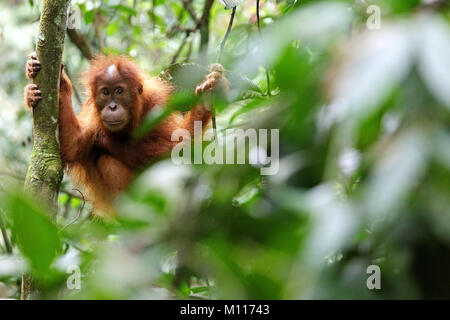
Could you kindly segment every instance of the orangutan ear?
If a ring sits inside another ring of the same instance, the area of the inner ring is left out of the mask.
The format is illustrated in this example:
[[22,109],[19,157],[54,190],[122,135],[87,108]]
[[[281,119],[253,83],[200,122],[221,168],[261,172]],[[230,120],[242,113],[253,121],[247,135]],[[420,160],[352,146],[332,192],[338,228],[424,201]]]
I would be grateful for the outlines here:
[[138,87],[138,93],[141,94],[143,93],[143,87],[141,83]]

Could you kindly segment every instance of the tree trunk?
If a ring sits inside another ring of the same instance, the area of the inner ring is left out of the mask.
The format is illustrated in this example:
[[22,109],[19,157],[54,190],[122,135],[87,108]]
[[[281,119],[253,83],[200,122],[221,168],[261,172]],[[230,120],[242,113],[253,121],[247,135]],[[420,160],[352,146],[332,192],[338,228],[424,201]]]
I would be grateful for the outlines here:
[[[59,150],[57,135],[59,104],[59,86],[62,57],[67,21],[68,7],[70,0],[43,0],[36,52],[41,65],[41,69],[35,80],[42,94],[42,100],[33,111],[33,130],[34,142],[32,155],[25,182],[25,190],[43,202],[48,208],[51,219],[55,218],[57,211],[57,198],[61,181],[63,176],[63,170]],[[40,294],[30,275],[23,275],[21,298],[26,299],[39,298]]]

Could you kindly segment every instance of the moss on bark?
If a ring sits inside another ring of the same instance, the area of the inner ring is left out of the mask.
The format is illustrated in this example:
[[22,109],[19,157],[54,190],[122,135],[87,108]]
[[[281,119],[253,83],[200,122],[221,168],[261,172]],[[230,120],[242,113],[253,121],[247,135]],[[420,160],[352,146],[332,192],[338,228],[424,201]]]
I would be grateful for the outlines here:
[[[25,182],[25,190],[33,195],[48,207],[49,214],[53,220],[57,212],[57,199],[60,185],[63,175],[63,169],[59,151],[58,139],[57,139],[59,88],[60,73],[67,21],[68,6],[71,0],[43,0],[42,9],[36,50],[37,56],[41,63],[41,69],[34,82],[38,85],[42,93],[42,100],[33,111],[33,133],[34,141],[32,155]],[[24,275],[22,282],[22,299],[39,298],[39,290],[34,284],[30,275]]]

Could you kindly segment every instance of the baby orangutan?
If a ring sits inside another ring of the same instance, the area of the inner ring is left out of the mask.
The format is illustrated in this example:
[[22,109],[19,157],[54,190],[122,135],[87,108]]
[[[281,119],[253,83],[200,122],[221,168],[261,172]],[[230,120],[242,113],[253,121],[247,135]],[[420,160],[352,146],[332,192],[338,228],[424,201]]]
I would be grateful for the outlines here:
[[[171,141],[172,132],[179,128],[187,129],[192,135],[194,130],[194,121],[202,121],[204,128],[211,118],[211,110],[203,105],[196,106],[184,116],[178,112],[174,112],[144,137],[138,140],[132,139],[132,133],[140,124],[144,116],[157,105],[162,106],[167,102],[173,90],[172,86],[157,77],[149,78],[131,61],[125,57],[99,56],[93,60],[89,69],[83,74],[82,79],[87,89],[87,99],[78,115],[74,113],[72,106],[72,84],[62,68],[60,86],[59,109],[59,134],[60,154],[64,165],[76,183],[81,185],[87,197],[97,210],[113,214],[112,202],[117,194],[127,186],[136,171],[148,164],[151,159],[168,154],[177,142]],[[214,69],[196,89],[197,94],[219,89],[226,90],[227,84],[222,66],[215,64]],[[25,87],[25,104],[30,108],[36,108],[41,100],[41,93],[36,85],[30,84]],[[28,57],[26,68],[26,74],[29,79],[35,78],[41,67],[35,52]]]

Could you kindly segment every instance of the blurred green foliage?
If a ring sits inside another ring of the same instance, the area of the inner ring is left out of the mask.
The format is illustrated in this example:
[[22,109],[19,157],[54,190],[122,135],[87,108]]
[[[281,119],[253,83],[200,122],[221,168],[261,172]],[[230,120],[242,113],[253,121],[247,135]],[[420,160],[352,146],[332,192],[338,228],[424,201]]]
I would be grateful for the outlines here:
[[[0,85],[0,297],[18,297],[20,274],[27,269],[40,281],[46,298],[124,299],[171,298],[215,299],[297,299],[306,298],[351,299],[450,298],[450,50],[450,10],[446,1],[261,1],[262,36],[257,33],[254,1],[246,1],[238,7],[235,22],[221,62],[237,78],[228,97],[213,100],[218,112],[218,128],[280,128],[280,152],[279,173],[262,177],[258,168],[248,165],[204,165],[176,166],[167,158],[151,164],[118,200],[119,218],[107,220],[92,217],[88,203],[66,176],[59,199],[60,214],[55,222],[49,221],[39,202],[13,190],[22,183],[30,152],[31,120],[21,107],[25,57],[33,48],[39,20],[40,1],[10,1],[0,4],[0,49],[2,53]],[[138,1],[78,0],[72,3],[82,10],[81,33],[95,52],[127,54],[137,60],[144,69],[154,74],[167,70],[173,62],[205,65],[215,61],[220,41],[225,32],[230,12],[215,2],[210,13],[208,50],[200,46],[200,33],[184,2],[173,0]],[[76,46],[67,38],[63,60],[73,80],[88,64]],[[370,264],[381,268],[381,289],[369,290],[366,284]],[[381,13],[381,29],[369,31],[367,6],[378,5]],[[181,109],[195,100],[186,90],[175,95],[169,108]],[[71,289],[66,285],[73,265],[80,267],[81,289]],[[204,0],[187,1],[198,18],[202,15]],[[163,115],[149,116],[142,130],[151,129]],[[184,81],[196,79],[195,69],[186,68]],[[78,95],[83,98],[82,86],[75,80]],[[271,82],[268,92],[266,69]]]

